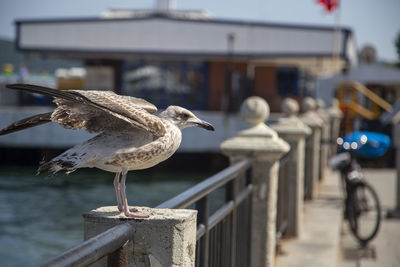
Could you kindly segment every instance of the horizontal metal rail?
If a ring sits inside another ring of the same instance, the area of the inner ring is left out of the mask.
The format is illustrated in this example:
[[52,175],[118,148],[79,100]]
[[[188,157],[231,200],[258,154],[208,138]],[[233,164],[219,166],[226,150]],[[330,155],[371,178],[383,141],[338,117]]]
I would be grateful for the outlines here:
[[91,238],[58,256],[50,260],[42,265],[43,267],[86,266],[96,262],[103,257],[110,254],[123,246],[128,241],[132,239],[132,227],[127,223],[118,225],[98,235]]
[[[250,209],[249,204],[243,205],[239,212],[238,207],[251,197],[253,186],[251,182],[251,168],[253,161],[251,158],[247,158],[234,164],[191,188],[159,205],[157,208],[187,208],[195,204],[195,208],[198,210],[196,238],[196,266],[202,267],[211,266],[249,266],[250,239],[242,238],[242,236],[250,236],[251,228],[244,228],[239,230],[240,219],[248,220],[251,213],[243,212],[243,208]],[[211,193],[223,188],[225,196],[225,202],[211,213]],[[235,263],[237,259],[242,259],[243,264],[239,265]]]
[[243,201],[249,196],[252,191],[252,185],[248,185],[248,187],[239,195],[238,195],[234,201],[232,200],[226,203],[210,216],[208,224],[209,229],[211,229],[222,220],[230,213]]
[[227,168],[194,186],[185,191],[178,195],[164,202],[155,208],[186,208],[213,191],[224,185],[236,177],[240,172],[244,171],[249,168],[252,163],[252,159],[246,159],[234,164]]

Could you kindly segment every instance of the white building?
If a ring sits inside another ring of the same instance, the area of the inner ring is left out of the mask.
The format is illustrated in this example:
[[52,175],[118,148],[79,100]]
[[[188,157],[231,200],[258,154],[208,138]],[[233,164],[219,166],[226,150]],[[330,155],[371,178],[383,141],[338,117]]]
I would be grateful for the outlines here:
[[224,99],[229,99],[229,109],[234,110],[244,97],[251,95],[263,96],[270,104],[273,111],[279,109],[281,99],[286,96],[301,97],[312,89],[312,82],[317,76],[335,73],[345,66],[355,66],[357,58],[353,32],[347,28],[335,29],[334,27],[269,23],[254,21],[228,20],[214,19],[208,13],[200,11],[180,11],[167,9],[169,3],[160,3],[159,10],[110,10],[98,18],[23,20],[17,21],[17,48],[23,51],[42,54],[51,57],[83,59],[86,63],[90,82],[85,85],[86,88],[113,88],[118,92],[145,97],[160,107],[166,106],[172,102],[196,109],[209,110],[222,110]]

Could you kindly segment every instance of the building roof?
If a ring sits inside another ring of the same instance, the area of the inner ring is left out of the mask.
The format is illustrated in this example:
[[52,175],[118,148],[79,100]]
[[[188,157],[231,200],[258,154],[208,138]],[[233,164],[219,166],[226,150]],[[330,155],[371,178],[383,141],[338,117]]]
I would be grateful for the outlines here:
[[382,84],[400,84],[400,70],[395,68],[389,67],[379,64],[370,64],[368,65],[360,65],[359,67],[348,70],[350,71],[346,74],[340,74],[334,75],[344,79],[353,81],[358,81],[365,84],[369,83]]
[[363,84],[367,84],[372,83],[372,84],[395,85],[400,85],[400,70],[390,67],[385,66],[381,64],[363,64],[357,67],[349,69],[347,73],[340,73],[333,75],[329,77],[321,78],[322,81],[332,81],[336,83],[342,81],[355,81],[359,82]]
[[338,55],[352,64],[356,61],[355,45],[352,31],[347,28],[341,28],[338,32],[332,27],[282,24],[251,21],[212,19],[207,17],[186,16],[163,13],[147,13],[137,16],[67,19],[29,20],[17,20],[17,47],[22,50],[64,55],[68,54],[78,56],[82,54],[102,55],[104,57],[111,57],[124,58],[128,55],[147,55],[225,57],[233,53],[235,57],[258,58],[283,57],[332,57],[335,32],[339,35],[340,45]]
[[364,64],[366,65],[361,65],[355,68],[351,68],[347,73],[341,73],[337,74],[327,77],[319,78],[316,83],[316,97],[321,98],[328,104],[332,101],[331,100],[334,95],[335,90],[337,86],[340,82],[353,81],[359,82],[366,85],[370,84],[374,84],[396,86],[393,88],[400,88],[400,70],[382,65],[383,64]]

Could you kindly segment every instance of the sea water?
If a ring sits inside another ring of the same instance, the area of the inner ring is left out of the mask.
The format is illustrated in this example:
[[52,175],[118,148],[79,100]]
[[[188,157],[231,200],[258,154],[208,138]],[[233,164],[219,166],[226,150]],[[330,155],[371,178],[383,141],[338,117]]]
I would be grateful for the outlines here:
[[[0,167],[0,266],[35,266],[52,257],[61,253],[83,241],[83,219],[81,214],[101,206],[116,205],[116,198],[113,183],[114,174],[101,171],[83,169],[69,175],[61,174],[51,178],[43,176],[35,176],[35,167]],[[153,171],[147,170],[128,173],[126,193],[130,205],[154,207],[197,183],[211,174],[209,173],[191,173],[168,171]]]

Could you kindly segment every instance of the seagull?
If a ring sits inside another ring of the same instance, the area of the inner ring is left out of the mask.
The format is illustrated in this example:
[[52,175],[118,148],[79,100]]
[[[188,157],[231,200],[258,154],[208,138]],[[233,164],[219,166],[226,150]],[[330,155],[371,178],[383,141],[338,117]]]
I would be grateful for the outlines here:
[[80,168],[93,167],[110,172],[115,173],[114,184],[119,211],[127,217],[134,218],[146,218],[150,215],[141,213],[136,209],[129,209],[126,193],[126,188],[125,184],[128,171],[150,168],[172,156],[179,146],[182,138],[181,130],[185,128],[195,126],[214,131],[214,127],[209,123],[198,118],[187,109],[177,106],[170,106],[157,116],[157,107],[145,100],[129,96],[119,95],[111,91],[79,90],[60,90],[29,84],[7,84],[7,88],[25,91],[54,97],[55,109],[51,112],[36,115],[13,123],[0,131],[0,135],[8,134],[17,131],[53,121],[69,129],[84,129],[90,133],[98,133],[94,137],[71,148],[47,162],[41,161],[38,170],[38,174],[46,172],[53,175],[60,171],[70,173]]

